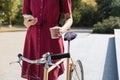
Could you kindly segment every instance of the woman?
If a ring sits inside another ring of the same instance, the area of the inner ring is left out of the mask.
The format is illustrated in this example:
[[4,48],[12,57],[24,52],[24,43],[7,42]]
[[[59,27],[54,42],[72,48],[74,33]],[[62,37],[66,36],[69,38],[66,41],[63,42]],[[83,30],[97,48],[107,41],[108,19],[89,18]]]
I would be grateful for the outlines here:
[[[71,6],[71,0],[24,0],[23,8],[24,24],[27,28],[27,32],[25,42],[23,56],[24,54],[24,57],[34,60],[36,59],[40,59],[44,53],[49,52],[53,54],[62,53],[64,53],[64,47],[62,38],[62,34],[66,32],[71,27],[73,20],[72,21]],[[23,62],[22,71],[22,77],[27,79],[28,80],[43,80],[43,69],[44,65],[31,65],[25,62]],[[49,74],[49,80],[57,80],[58,76],[62,74],[64,71],[64,67],[62,63],[60,66],[60,68],[56,68],[51,72]],[[55,39],[52,39],[51,36],[49,28],[56,26],[58,27],[58,29],[55,33],[59,35],[59,38]],[[65,20],[65,22],[63,26],[59,27],[58,22],[59,24],[59,18],[61,13],[64,14]]]

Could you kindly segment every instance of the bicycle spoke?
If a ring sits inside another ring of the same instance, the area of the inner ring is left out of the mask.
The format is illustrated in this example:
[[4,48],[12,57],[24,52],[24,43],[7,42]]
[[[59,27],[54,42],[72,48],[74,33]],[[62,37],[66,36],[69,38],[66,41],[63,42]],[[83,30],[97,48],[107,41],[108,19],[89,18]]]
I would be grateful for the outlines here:
[[79,61],[81,60],[77,60],[77,61],[74,67],[73,68],[71,79],[72,80],[84,80],[83,75],[83,67],[81,62]]

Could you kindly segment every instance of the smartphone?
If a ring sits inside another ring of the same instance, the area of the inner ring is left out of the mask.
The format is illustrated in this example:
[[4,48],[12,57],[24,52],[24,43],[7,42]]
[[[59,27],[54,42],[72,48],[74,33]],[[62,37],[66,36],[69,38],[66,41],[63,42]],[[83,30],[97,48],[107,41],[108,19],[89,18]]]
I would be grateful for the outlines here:
[[28,17],[34,18],[32,15],[24,14],[23,15],[24,18],[30,18]]

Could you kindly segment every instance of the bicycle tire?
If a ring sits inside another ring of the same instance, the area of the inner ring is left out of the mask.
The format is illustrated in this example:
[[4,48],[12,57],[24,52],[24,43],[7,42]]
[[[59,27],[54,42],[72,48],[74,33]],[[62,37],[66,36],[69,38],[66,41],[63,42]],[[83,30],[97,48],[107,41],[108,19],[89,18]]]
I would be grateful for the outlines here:
[[71,71],[71,80],[84,80],[84,74],[82,62],[79,60],[77,60],[75,64],[75,66]]

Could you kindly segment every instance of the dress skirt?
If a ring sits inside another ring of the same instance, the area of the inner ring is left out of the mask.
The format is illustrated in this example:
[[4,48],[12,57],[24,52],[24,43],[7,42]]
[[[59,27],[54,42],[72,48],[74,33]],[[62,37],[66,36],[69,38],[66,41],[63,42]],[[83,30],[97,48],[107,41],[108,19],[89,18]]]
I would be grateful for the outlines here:
[[[47,24],[43,26],[38,26],[36,25],[29,27],[27,31],[25,40],[24,49],[23,56],[27,58],[32,60],[39,59],[43,56],[42,55],[48,52],[50,52],[52,54],[56,54],[60,53],[60,54],[64,53],[64,46],[62,36],[57,39],[51,39],[50,30],[48,29],[54,26],[56,26],[56,24]],[[22,66],[22,77],[25,78],[29,80],[43,80],[43,74],[44,64],[31,64],[23,61]],[[62,74],[64,71],[64,67],[62,62],[59,66],[61,67],[59,68],[57,67],[49,73],[49,80],[57,80],[58,76]],[[53,62],[55,62],[54,60]]]

